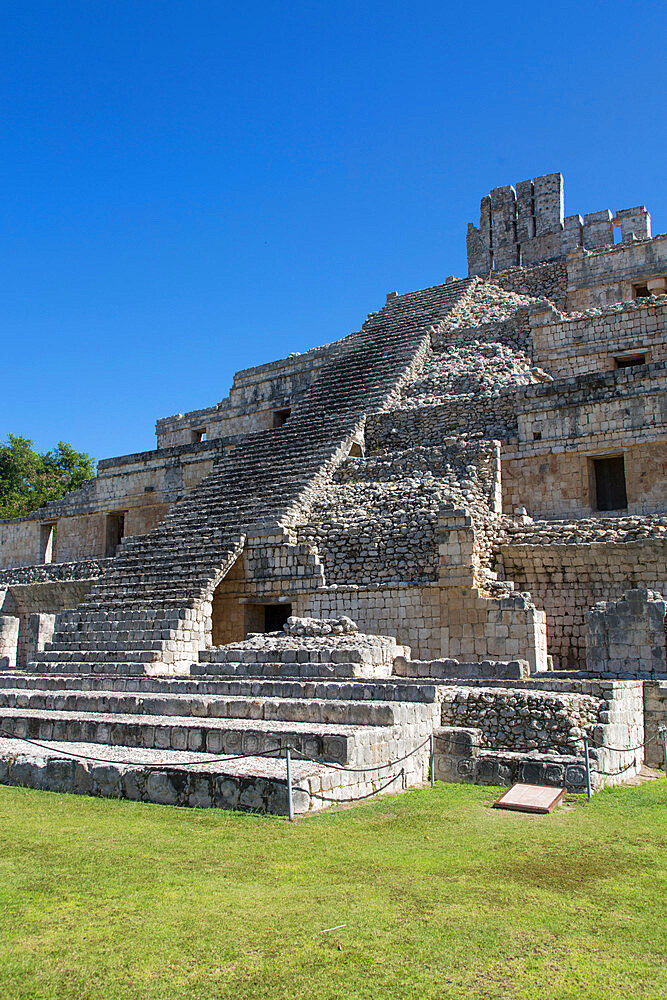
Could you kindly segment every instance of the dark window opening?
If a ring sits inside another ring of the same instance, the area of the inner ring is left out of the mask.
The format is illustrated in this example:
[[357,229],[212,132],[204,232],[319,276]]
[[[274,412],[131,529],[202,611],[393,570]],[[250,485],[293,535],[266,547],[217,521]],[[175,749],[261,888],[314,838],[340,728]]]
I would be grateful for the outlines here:
[[627,509],[627,498],[623,455],[611,457],[593,459],[593,464],[595,481],[596,509],[602,511]]
[[151,485],[144,487],[144,493],[151,493],[155,491],[155,486]]
[[200,443],[206,440],[206,428],[199,428],[191,430],[191,439],[192,443]]
[[105,556],[110,557],[115,556],[124,534],[125,524],[125,512],[120,512],[107,515],[106,524],[106,537]]
[[635,354],[633,355],[629,355],[619,356],[614,358],[616,368],[619,369],[627,368],[646,364],[646,354]]
[[646,283],[641,285],[637,285],[633,287],[634,298],[647,297],[651,294]]
[[47,564],[53,562],[55,554],[56,523],[40,525],[40,563]]
[[284,408],[273,412],[273,427],[278,428],[284,425],[291,415],[291,408]]
[[542,432],[540,431],[535,431],[533,434],[533,440],[536,441],[540,441],[542,438]]

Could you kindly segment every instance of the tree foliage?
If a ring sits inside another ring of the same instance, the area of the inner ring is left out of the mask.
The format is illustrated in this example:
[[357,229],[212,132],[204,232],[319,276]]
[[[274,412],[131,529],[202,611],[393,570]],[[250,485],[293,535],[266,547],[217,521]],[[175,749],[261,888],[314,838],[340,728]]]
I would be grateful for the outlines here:
[[31,440],[17,435],[9,434],[7,441],[0,444],[0,518],[21,517],[51,501],[58,500],[69,492],[80,488],[85,481],[95,476],[95,462],[89,455],[76,451],[69,443],[61,442],[52,450],[42,453],[35,451]]

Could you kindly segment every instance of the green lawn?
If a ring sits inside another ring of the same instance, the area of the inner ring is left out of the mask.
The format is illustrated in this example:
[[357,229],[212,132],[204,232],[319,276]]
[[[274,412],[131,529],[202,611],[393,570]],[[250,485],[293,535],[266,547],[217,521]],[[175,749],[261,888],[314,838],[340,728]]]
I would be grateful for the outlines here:
[[286,820],[211,810],[190,810],[0,787],[0,998],[59,1000],[262,998],[523,998],[658,999],[667,995],[667,920],[666,903],[667,781],[660,779],[637,787],[609,790],[540,818],[490,809],[495,789],[448,784],[388,797],[351,809],[311,816],[290,825]]

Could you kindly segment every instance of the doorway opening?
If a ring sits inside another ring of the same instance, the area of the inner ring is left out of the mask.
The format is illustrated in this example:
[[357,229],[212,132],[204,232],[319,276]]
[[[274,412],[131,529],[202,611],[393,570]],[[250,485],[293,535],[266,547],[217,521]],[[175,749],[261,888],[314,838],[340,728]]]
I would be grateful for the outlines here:
[[116,555],[117,551],[125,532],[125,512],[117,512],[112,514],[108,514],[106,520],[106,534],[105,553],[106,557],[112,557]]
[[602,511],[622,510],[627,508],[627,495],[624,462],[623,455],[592,459],[594,474],[596,509]]
[[54,561],[55,553],[56,523],[50,523],[40,525],[40,554],[39,563],[48,564]]
[[245,635],[252,633],[264,633],[281,631],[288,618],[292,615],[292,606],[289,602],[278,604],[245,604]]

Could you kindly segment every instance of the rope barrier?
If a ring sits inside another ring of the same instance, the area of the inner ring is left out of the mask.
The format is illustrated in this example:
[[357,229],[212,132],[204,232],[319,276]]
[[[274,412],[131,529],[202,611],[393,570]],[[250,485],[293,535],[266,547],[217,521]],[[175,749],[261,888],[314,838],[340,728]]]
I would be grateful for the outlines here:
[[634,752],[647,746],[654,740],[657,739],[657,735],[652,737],[635,747],[621,748],[602,743],[593,743],[593,746],[603,749],[619,752]]
[[[291,754],[295,754],[301,759],[336,771],[357,774],[380,771],[406,761],[430,744],[431,785],[434,779],[433,769],[434,761],[433,745],[435,740],[448,745],[469,747],[469,740],[453,739],[432,734],[418,746],[394,761],[362,768],[348,767],[314,758],[289,745],[248,754],[213,756],[207,754],[203,760],[156,762],[123,760],[71,752],[26,737],[13,734],[0,727],[0,736],[21,741],[28,744],[75,759],[98,763],[137,766],[147,769],[170,767],[185,767],[219,763],[226,763],[258,757],[279,759],[284,753],[287,772],[289,818],[293,820],[293,791],[301,792],[326,803],[342,804],[361,801],[382,793],[400,777],[405,777],[404,767],[380,787],[360,796],[338,798],[321,794],[299,786],[293,787],[290,766]],[[591,797],[590,772],[605,776],[618,776],[637,764],[636,758],[617,771],[608,771],[591,767],[591,758],[588,746],[588,737],[584,737],[584,754],[587,773],[588,797]],[[660,735],[659,733],[633,748],[618,748],[600,744],[593,744],[598,749],[603,749],[624,753],[633,753],[647,746]],[[558,757],[558,750],[552,744],[540,743],[534,749],[544,748]],[[507,752],[522,752],[516,748],[497,747],[493,750]]]
[[[155,768],[175,766],[182,767],[197,766],[214,763],[228,763],[246,759],[261,757],[280,759],[286,748],[279,747],[264,751],[232,755],[207,755],[200,760],[149,762],[130,759],[120,760],[108,757],[101,757],[68,751],[60,748],[56,752],[71,758],[101,763],[137,766]],[[394,766],[410,758],[420,751],[431,741],[429,737],[415,748],[397,759],[378,765],[371,765],[361,768],[348,767],[314,758],[291,746],[289,748],[299,759],[348,773],[367,773],[371,771],[380,771]],[[18,740],[51,752],[57,750],[54,746],[8,732],[0,727],[0,736],[10,739]],[[658,733],[643,743],[631,748],[621,748],[600,744],[594,744],[595,748],[624,753],[634,752],[647,746],[658,738]],[[468,741],[458,741],[432,734],[435,741],[465,748],[469,746]],[[560,756],[560,749],[549,743],[540,743],[531,750],[544,749]],[[492,750],[513,753],[526,752],[522,748],[499,746],[494,746]],[[623,772],[606,772],[598,771],[598,773],[614,774]],[[573,751],[576,748],[561,748]]]
[[204,759],[197,761],[177,761],[149,762],[129,760],[118,760],[107,757],[99,757],[71,752],[21,736],[7,733],[4,729],[0,729],[0,736],[10,739],[21,741],[51,752],[55,752],[76,759],[93,761],[99,763],[139,766],[149,768],[168,767],[172,766],[185,767],[220,762],[224,763],[256,757],[269,757],[276,754],[278,760],[285,748],[281,747],[265,751],[260,751],[250,754],[242,754],[230,756],[226,755],[218,756],[207,755]]
[[[379,765],[372,765],[362,768],[354,768],[327,762],[326,766],[334,769],[351,773],[366,773],[369,771],[376,771],[391,767],[408,759],[425,747],[430,741],[430,736],[421,744],[405,755],[387,763]],[[315,763],[324,763],[305,754],[300,751],[290,747],[291,752],[299,756],[300,759],[306,760]]]
[[[125,764],[153,768],[175,766],[180,767],[222,762],[226,763],[238,760],[275,755],[278,760],[287,748],[301,759],[333,769],[350,773],[366,773],[370,771],[376,771],[391,767],[408,759],[421,750],[430,742],[427,738],[423,743],[398,759],[379,765],[372,765],[362,768],[352,768],[308,756],[290,745],[269,750],[245,754],[216,756],[208,755],[201,760],[178,762],[180,761],[148,762],[129,760],[118,760],[107,757],[99,757],[68,751],[58,748],[57,752],[72,758],[110,764]],[[55,747],[26,737],[9,733],[0,727],[0,736],[21,741],[51,752],[57,751]]]
[[623,773],[631,768],[631,767],[636,766],[636,760],[633,760],[624,767],[617,771],[611,771],[601,770],[597,768],[590,768],[591,772],[604,776],[616,776]]
[[396,781],[399,777],[403,777],[405,773],[404,768],[379,788],[364,795],[344,798],[335,798],[322,795],[297,786],[292,790],[303,792],[322,801],[341,804],[351,802],[361,801],[372,797],[379,794]]

